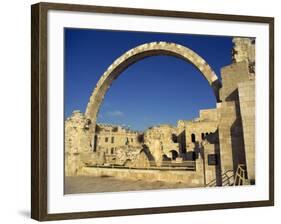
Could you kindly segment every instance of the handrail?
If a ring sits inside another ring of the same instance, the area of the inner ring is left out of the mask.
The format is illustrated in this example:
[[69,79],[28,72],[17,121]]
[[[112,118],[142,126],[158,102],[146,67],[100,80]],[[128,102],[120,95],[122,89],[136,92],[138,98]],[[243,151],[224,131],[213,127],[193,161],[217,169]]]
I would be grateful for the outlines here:
[[114,164],[109,164],[97,165],[99,164],[88,166],[89,167],[106,168],[110,168],[129,169],[139,169],[143,170],[143,169],[147,170],[151,169],[149,170],[194,170],[196,166],[194,165],[196,165],[194,161],[189,161],[177,163],[170,163],[170,161],[168,161],[164,163],[161,164],[161,166],[157,166],[155,161],[150,161],[149,164],[151,166],[145,167],[138,167],[122,165]]
[[[195,161],[190,161],[176,162],[166,161],[162,161],[160,166],[158,167],[173,167],[171,168],[176,167],[174,168],[181,167],[195,167],[196,164]],[[152,167],[157,166],[155,161],[149,161],[150,167]]]
[[234,185],[239,186],[239,185],[243,185],[245,184],[246,174],[246,169],[242,168],[245,167],[245,164],[238,164],[238,165],[235,176]]
[[[233,174],[229,176],[228,173],[231,172],[233,173],[233,170],[228,170],[226,171],[221,175],[222,179],[222,186],[228,186],[229,184],[230,187],[231,183],[230,179],[234,177],[234,174]],[[207,187],[211,187],[216,186],[217,179],[216,178],[214,179],[207,184],[206,185]],[[223,185],[226,181],[228,184],[228,185]]]
[[[221,175],[222,182],[222,186],[238,186],[243,185],[245,184],[246,174],[245,164],[238,164],[235,174],[233,170],[228,170]],[[211,181],[205,186],[210,187],[216,186],[216,177],[215,179]],[[229,171],[230,172],[232,172],[232,175],[228,176]],[[231,179],[233,179],[233,182],[231,182]]]

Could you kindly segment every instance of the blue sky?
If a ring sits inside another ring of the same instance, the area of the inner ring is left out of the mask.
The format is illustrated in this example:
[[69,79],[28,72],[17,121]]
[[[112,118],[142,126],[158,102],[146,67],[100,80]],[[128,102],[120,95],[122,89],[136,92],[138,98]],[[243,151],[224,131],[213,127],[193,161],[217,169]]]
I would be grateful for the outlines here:
[[[191,119],[197,117],[200,109],[214,108],[216,102],[211,88],[203,76],[193,65],[182,60],[171,56],[153,56],[139,61],[128,68],[113,82],[104,99],[98,117],[98,122],[114,124],[127,125],[136,130],[144,130],[151,126],[166,123],[174,125],[180,119]],[[115,31],[65,28],[65,83],[64,87],[65,97],[65,118],[70,116],[73,110],[85,111],[90,96],[101,75],[114,60],[128,50],[144,43],[156,41],[174,42],[188,47],[204,58],[219,76],[221,67],[231,64],[232,37],[158,33]]]

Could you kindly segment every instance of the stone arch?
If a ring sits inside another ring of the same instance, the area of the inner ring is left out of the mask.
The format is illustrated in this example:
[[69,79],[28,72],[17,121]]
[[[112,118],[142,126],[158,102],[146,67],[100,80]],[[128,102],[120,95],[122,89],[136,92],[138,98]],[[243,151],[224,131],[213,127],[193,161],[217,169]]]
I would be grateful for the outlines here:
[[165,42],[151,42],[136,47],[128,51],[115,60],[107,69],[103,74],[97,84],[93,91],[87,106],[85,114],[87,118],[91,119],[92,125],[92,132],[95,129],[97,116],[100,106],[107,91],[113,82],[126,68],[140,60],[150,56],[163,55],[173,56],[184,60],[193,64],[202,74],[206,79],[213,90],[214,94],[216,98],[217,102],[220,102],[219,95],[219,90],[221,87],[221,83],[216,74],[203,58],[190,49],[184,46],[178,44]]

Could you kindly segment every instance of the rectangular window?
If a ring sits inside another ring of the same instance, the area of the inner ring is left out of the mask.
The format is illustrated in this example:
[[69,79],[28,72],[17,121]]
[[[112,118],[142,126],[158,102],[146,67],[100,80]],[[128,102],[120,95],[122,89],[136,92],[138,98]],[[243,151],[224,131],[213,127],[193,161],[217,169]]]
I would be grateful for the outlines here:
[[105,137],[105,142],[108,142],[108,137]]
[[114,137],[111,137],[111,143],[114,143]]

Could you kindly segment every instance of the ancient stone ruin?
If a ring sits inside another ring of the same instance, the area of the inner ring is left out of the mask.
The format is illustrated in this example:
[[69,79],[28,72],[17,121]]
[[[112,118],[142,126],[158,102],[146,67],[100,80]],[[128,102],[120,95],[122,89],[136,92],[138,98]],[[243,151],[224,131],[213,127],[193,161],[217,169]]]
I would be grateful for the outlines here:
[[[159,42],[147,43],[130,50],[114,61],[101,77],[91,96],[85,113],[76,110],[65,122],[65,176],[84,175],[112,175],[118,178],[138,178],[169,181],[182,181],[188,183],[190,187],[203,186],[246,185],[255,183],[255,43],[253,38],[233,38],[232,64],[221,68],[221,81],[205,60],[188,48],[174,43]],[[142,132],[137,132],[121,126],[106,124],[97,124],[97,114],[106,92],[115,79],[129,66],[145,57],[164,54],[180,58],[194,64],[206,79],[213,90],[217,101],[216,108],[204,109],[199,111],[199,117],[192,120],[179,120],[176,127],[165,124],[152,127]]]

